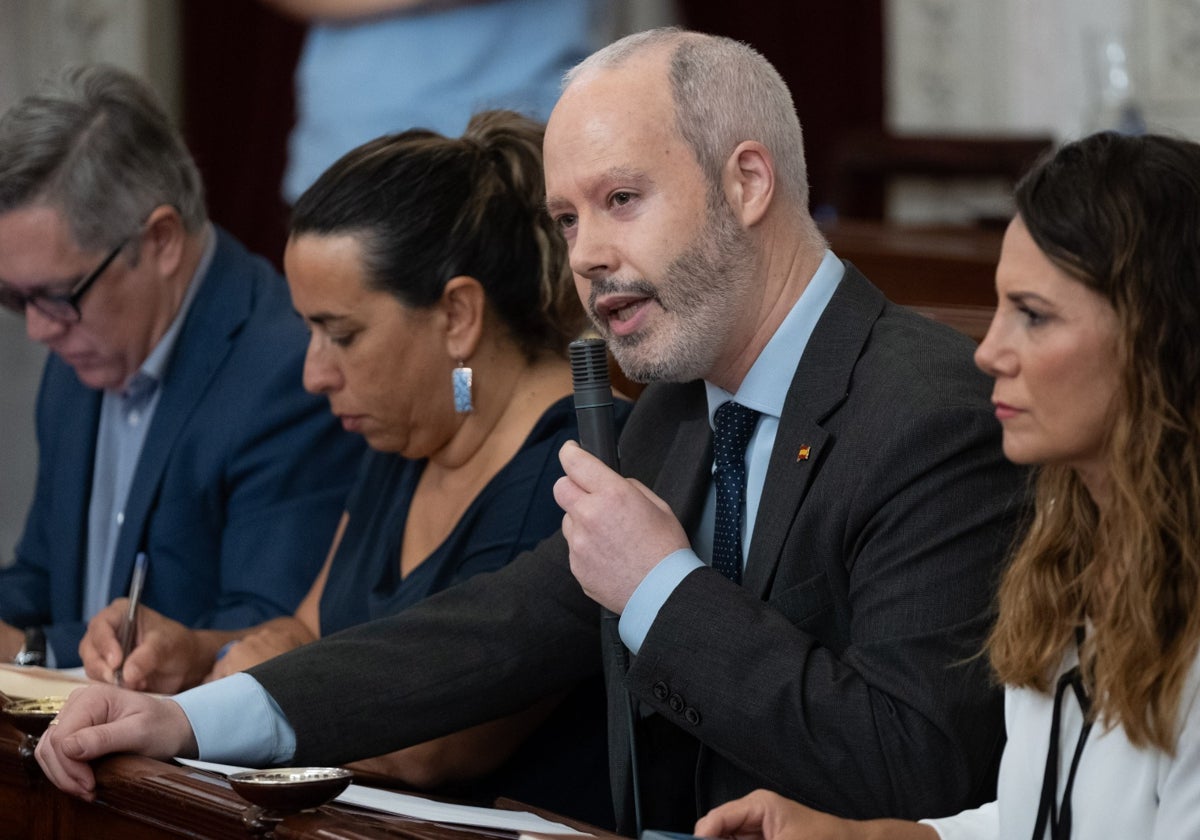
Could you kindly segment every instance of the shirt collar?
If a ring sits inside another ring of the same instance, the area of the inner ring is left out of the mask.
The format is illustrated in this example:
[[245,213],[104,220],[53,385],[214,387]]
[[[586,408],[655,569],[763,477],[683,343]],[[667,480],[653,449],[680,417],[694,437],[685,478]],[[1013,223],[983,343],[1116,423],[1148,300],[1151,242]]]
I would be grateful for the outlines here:
[[123,394],[131,396],[143,394],[156,388],[164,379],[183,324],[215,254],[216,240],[210,223],[206,225],[202,233],[204,241],[200,259],[195,272],[189,283],[180,307],[167,330],[157,343],[137,372],[123,390]]
[[808,285],[753,364],[734,395],[710,382],[705,381],[710,426],[717,407],[731,399],[771,417],[780,418],[787,392],[791,385],[795,370],[816,325],[844,274],[844,264],[827,248],[823,258]]

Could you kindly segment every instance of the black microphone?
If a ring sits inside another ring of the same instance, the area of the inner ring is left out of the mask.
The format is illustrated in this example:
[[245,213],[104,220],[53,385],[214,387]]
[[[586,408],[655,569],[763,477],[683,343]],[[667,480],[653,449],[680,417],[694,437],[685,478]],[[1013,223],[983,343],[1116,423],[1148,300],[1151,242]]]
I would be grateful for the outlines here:
[[[619,461],[614,420],[613,399],[608,370],[606,344],[601,338],[581,338],[571,342],[568,346],[573,378],[574,399],[581,446],[612,469],[619,472]],[[638,707],[630,690],[626,688],[627,735],[631,759],[632,785],[636,835],[641,835],[642,825],[638,740],[635,728]],[[616,618],[606,608],[603,614]]]
[[606,345],[601,338],[581,338],[571,342],[568,347],[573,377],[574,401],[581,445],[588,452],[601,460],[612,469],[619,471],[619,460],[615,429],[612,393],[608,371]]

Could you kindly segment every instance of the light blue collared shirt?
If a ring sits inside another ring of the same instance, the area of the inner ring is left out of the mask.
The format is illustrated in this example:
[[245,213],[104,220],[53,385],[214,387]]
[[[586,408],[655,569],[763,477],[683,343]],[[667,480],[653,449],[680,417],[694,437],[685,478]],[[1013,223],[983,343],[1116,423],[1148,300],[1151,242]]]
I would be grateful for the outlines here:
[[[88,514],[87,559],[83,598],[83,620],[88,620],[108,605],[115,559],[115,551],[124,519],[124,509],[136,467],[161,394],[161,389],[184,321],[215,253],[216,239],[209,226],[204,232],[205,242],[198,267],[189,284],[179,309],[168,328],[139,369],[120,391],[106,390],[102,396]],[[53,666],[52,651],[47,650],[47,660]]]
[[[766,474],[786,396],[798,364],[815,326],[844,274],[844,265],[828,250],[809,284],[754,363],[734,395],[711,383],[705,382],[710,428],[717,408],[730,399],[762,413],[747,448],[746,503],[743,519],[742,547],[743,567],[748,554]],[[619,621],[620,636],[632,653],[637,654],[662,605],[687,574],[701,566],[711,564],[716,497],[715,486],[710,484],[698,531],[691,536],[693,548],[676,550],[657,564],[633,592]]]
[[[785,397],[810,336],[845,272],[843,264],[828,250],[808,286],[765,347],[734,395],[706,382],[709,422],[720,403],[733,399],[762,413],[747,451],[747,486],[743,557],[746,556]],[[186,691],[174,697],[192,726],[201,760],[257,766],[286,763],[294,757],[296,742],[295,733],[274,700],[252,676],[242,673]],[[716,492],[711,486],[698,533],[692,537],[694,549],[677,550],[662,560],[639,585],[627,605],[619,624],[622,640],[636,653],[663,603],[686,574],[710,561]]]
[[254,767],[264,767],[289,761],[295,753],[296,743],[295,734],[281,710],[261,684],[248,674],[241,672],[178,694],[173,699],[183,710],[193,730],[200,758],[206,761]]
[[312,20],[295,70],[296,120],[288,142],[288,159],[282,187],[290,204],[330,165],[349,150],[377,136],[420,126],[455,138],[463,132],[471,115],[483,109],[507,108],[545,122],[559,95],[563,73],[602,44],[600,27],[614,11],[598,0],[494,0],[484,3],[431,4],[431,8],[377,15],[360,20]]

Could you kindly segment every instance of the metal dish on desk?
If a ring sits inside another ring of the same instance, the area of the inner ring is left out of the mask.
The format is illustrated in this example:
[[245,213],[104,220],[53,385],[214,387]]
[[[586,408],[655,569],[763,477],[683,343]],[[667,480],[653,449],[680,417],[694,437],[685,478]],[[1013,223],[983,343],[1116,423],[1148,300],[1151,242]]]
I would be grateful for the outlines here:
[[246,800],[267,810],[279,813],[291,813],[317,807],[335,798],[347,788],[353,777],[353,773],[343,768],[329,767],[300,767],[236,772],[228,777],[233,790]]
[[5,718],[26,735],[36,738],[43,734],[50,723],[59,713],[67,699],[63,697],[44,697],[35,699],[9,700],[0,710]]

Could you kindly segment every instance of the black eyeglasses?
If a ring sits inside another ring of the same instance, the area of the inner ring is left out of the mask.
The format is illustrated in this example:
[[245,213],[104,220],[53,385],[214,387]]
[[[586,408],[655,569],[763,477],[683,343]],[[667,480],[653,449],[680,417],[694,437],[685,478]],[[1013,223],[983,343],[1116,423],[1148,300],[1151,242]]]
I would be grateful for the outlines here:
[[129,241],[128,237],[115,247],[95,269],[81,279],[66,294],[54,294],[41,291],[37,291],[27,294],[0,282],[0,306],[24,316],[28,306],[32,305],[43,315],[53,320],[63,323],[78,323],[81,319],[79,304],[83,297],[95,283]]

